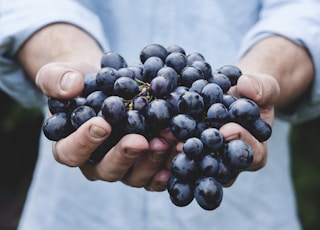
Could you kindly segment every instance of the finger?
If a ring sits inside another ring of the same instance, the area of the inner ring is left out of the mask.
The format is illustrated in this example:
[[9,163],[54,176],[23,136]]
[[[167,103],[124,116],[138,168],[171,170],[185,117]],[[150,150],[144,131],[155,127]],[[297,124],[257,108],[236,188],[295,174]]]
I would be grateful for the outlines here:
[[150,150],[139,159],[130,170],[130,172],[121,180],[125,183],[135,187],[144,187],[151,179],[154,175],[162,166],[167,156],[168,150],[171,146],[169,144],[160,138],[154,138],[149,142]]
[[55,159],[59,162],[68,166],[73,167],[79,166],[88,160],[91,154],[108,136],[111,132],[111,127],[103,118],[99,117],[94,117],[89,120],[82,125],[74,132],[67,137],[57,142],[53,142],[53,152]]
[[182,152],[183,150],[183,142],[178,142],[175,146],[175,147],[171,149],[169,156],[168,156],[166,161],[165,164],[165,168],[169,170],[171,170],[171,166],[173,158],[178,154],[176,153]]
[[129,172],[136,161],[145,154],[147,153],[149,146],[148,142],[143,136],[136,134],[128,134],[121,139],[117,144],[107,152],[103,159],[99,162],[94,164],[90,163],[86,163],[81,166],[82,171],[88,179],[98,179],[110,182],[121,180]]
[[230,93],[239,97],[246,97],[251,99],[257,103],[260,107],[261,117],[268,121],[270,123],[272,123],[274,114],[274,106],[279,98],[280,94],[280,88],[275,78],[269,75],[261,74],[257,73],[253,74],[245,74],[241,76],[238,80],[237,85],[230,90]]
[[161,169],[157,171],[149,182],[145,187],[146,190],[151,191],[164,191],[167,187],[167,183],[171,175],[171,164],[172,160],[177,153],[182,151],[183,142],[180,142],[176,144],[175,143],[174,148],[171,148],[171,150],[164,163],[164,164]]
[[253,161],[251,165],[246,171],[255,171],[260,169],[264,167],[267,161],[267,147],[266,142],[260,142],[255,138],[244,128],[238,124],[229,122],[220,128],[220,131],[226,141],[232,141],[230,140],[240,139],[247,143],[252,149],[254,154]]
[[246,73],[239,78],[236,87],[237,94],[242,97],[247,97],[257,102],[260,106],[274,105],[278,99],[280,95],[280,88],[275,78],[269,75],[257,73]]
[[83,78],[84,74],[96,71],[94,67],[87,64],[81,63],[63,63],[57,62],[45,65],[40,69],[35,78],[35,83],[42,91],[45,95],[57,98],[70,98],[74,97],[78,95],[82,92],[84,85]]
[[160,132],[160,136],[152,139],[149,143],[149,152],[140,158],[134,165],[131,169],[129,173],[122,179],[123,182],[132,186],[139,187],[143,187],[150,183],[150,181],[155,174],[163,167],[163,165],[167,158],[169,152],[171,148],[176,140],[172,133],[167,129]]
[[167,186],[167,183],[171,175],[170,171],[166,169],[161,169],[163,170],[159,170],[153,177],[149,184],[148,183],[146,187],[145,185],[145,189],[149,191],[158,191],[158,192],[166,190]]

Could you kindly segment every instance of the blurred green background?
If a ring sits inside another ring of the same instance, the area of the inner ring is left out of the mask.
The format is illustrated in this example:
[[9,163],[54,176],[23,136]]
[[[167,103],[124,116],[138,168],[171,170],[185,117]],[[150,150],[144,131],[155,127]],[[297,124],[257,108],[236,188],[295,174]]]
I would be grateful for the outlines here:
[[[37,156],[38,138],[41,131],[42,119],[42,115],[40,111],[36,110],[31,110],[24,108],[15,102],[3,93],[0,92],[0,127],[1,149],[0,186],[0,230],[15,230],[19,219],[29,184],[32,177],[33,169]],[[296,190],[299,213],[303,226],[303,230],[313,230],[320,229],[320,143],[319,139],[320,135],[320,118],[293,127],[290,139],[292,151],[292,171]]]

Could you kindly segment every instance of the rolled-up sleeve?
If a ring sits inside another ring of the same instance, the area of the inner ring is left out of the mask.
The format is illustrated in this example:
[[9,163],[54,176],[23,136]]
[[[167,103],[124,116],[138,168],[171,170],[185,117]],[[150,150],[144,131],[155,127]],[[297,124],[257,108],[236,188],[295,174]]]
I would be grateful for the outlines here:
[[273,35],[279,35],[287,38],[307,49],[313,61],[315,69],[315,79],[310,92],[298,101],[294,106],[283,111],[276,111],[279,117],[295,122],[300,122],[320,116],[320,1],[308,1],[288,0],[279,1],[271,0],[265,0],[261,6],[262,8],[259,21],[249,32],[243,41],[239,56],[240,57],[246,53],[250,47],[254,45],[258,41],[266,37]]
[[79,27],[90,34],[100,45],[104,49],[108,46],[99,18],[89,10],[75,1],[69,0],[60,1],[52,0],[43,0],[39,1],[35,0],[2,0],[0,10],[0,88],[27,107],[41,106],[44,102],[44,98],[40,91],[36,88],[29,78],[24,74],[23,70],[17,61],[16,56],[19,49],[30,36],[43,27],[56,22],[63,22],[73,24]]

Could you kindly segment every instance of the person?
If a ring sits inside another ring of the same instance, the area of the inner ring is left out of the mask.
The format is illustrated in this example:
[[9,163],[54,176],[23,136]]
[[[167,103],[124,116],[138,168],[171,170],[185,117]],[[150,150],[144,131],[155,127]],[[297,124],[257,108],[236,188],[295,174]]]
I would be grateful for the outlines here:
[[232,93],[255,100],[260,107],[261,116],[273,125],[273,134],[269,141],[260,143],[241,127],[233,123],[226,124],[220,130],[226,140],[239,138],[248,142],[254,151],[254,162],[248,172],[243,172],[230,187],[225,188],[222,204],[214,211],[204,211],[194,202],[185,207],[176,207],[170,202],[168,194],[164,192],[170,172],[167,165],[171,154],[175,154],[181,147],[166,130],[148,143],[145,138],[136,134],[127,135],[118,142],[99,163],[91,164],[87,161],[92,152],[111,132],[111,126],[100,117],[92,118],[71,135],[53,144],[42,135],[36,168],[19,225],[19,230],[36,229],[210,229],[301,229],[296,210],[295,199],[290,172],[290,159],[287,137],[290,130],[290,123],[280,117],[294,121],[311,118],[319,115],[319,78],[320,48],[318,44],[320,33],[320,1],[300,0],[246,1],[157,1],[153,0],[121,1],[55,1],[51,0],[35,1],[31,0],[13,1],[2,0],[0,27],[0,87],[6,92],[26,106],[43,106],[47,117],[46,97],[71,98],[79,94],[83,87],[83,76],[87,73],[98,70],[101,56],[108,49],[122,54],[129,63],[136,63],[141,48],[150,43],[158,43],[164,45],[179,44],[189,52],[196,51],[202,53],[213,67],[236,63],[243,73]]

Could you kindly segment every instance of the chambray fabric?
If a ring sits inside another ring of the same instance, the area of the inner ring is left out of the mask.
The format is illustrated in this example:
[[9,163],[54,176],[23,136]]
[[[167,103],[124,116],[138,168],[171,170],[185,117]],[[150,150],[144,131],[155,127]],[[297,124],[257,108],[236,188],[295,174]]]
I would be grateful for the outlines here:
[[[287,118],[295,121],[312,118],[320,113],[318,104],[320,96],[319,69],[320,58],[319,1],[277,0],[255,1],[251,0],[235,1],[205,0],[201,1],[189,0],[109,0],[81,0],[77,1],[67,0],[60,1],[52,0],[20,0],[12,1],[2,0],[0,11],[0,88],[27,106],[44,106],[45,100],[25,75],[16,60],[15,55],[23,43],[35,32],[42,27],[55,22],[67,22],[80,27],[93,36],[105,51],[112,50],[123,55],[129,64],[138,63],[140,50],[149,43],[157,43],[167,46],[174,43],[183,46],[187,53],[195,51],[202,53],[213,68],[235,63],[254,43],[266,37],[276,34],[282,35],[307,48],[316,64],[317,75],[310,93],[303,104],[290,113],[283,113]],[[258,172],[243,172],[232,187],[224,189],[224,196],[220,207],[213,211],[204,211],[193,201],[191,205],[182,208],[172,205],[166,192],[147,192],[143,189],[131,188],[120,183],[94,182],[87,181],[78,169],[60,165],[53,158],[51,151],[51,143],[42,136],[36,168],[19,227],[19,230],[122,229],[138,230],[219,229],[297,230],[301,228],[296,213],[295,199],[290,171],[290,158],[287,139],[291,124],[277,118],[274,125],[273,135],[269,142],[268,164]]]

